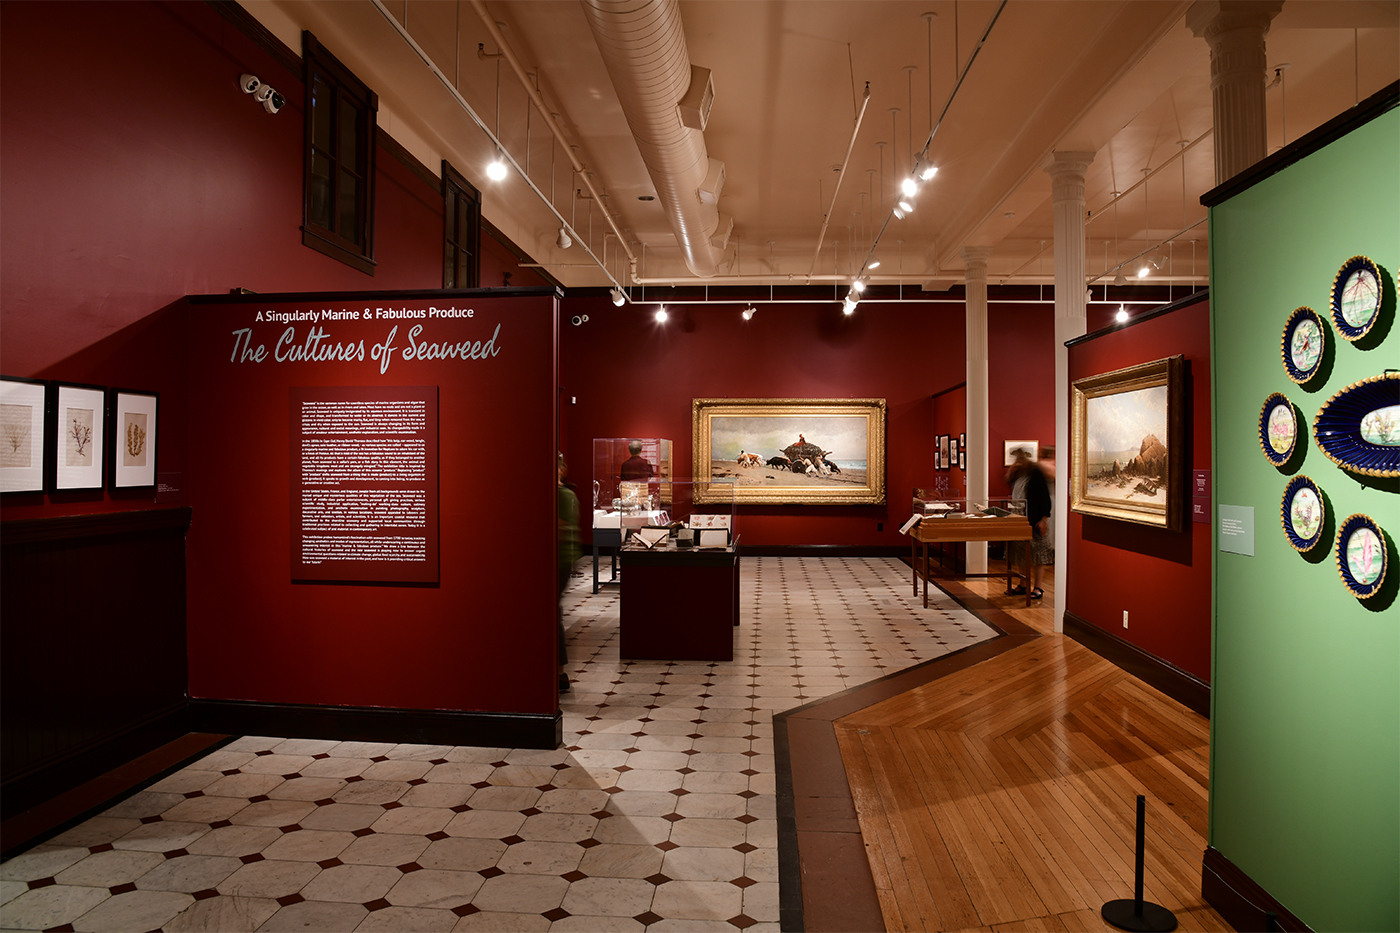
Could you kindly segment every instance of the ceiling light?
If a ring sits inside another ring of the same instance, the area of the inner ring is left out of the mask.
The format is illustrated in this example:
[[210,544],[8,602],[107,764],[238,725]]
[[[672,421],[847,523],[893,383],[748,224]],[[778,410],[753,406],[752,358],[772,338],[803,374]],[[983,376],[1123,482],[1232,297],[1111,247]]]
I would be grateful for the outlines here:
[[1150,271],[1150,264],[1144,263],[1138,270],[1136,274],[1137,278],[1141,279],[1146,278]]
[[486,171],[489,178],[494,181],[500,181],[505,179],[508,173],[508,170],[498,149],[496,157],[487,167]]
[[567,231],[567,227],[561,226],[556,241],[558,247],[562,249],[569,249],[573,242]]
[[919,173],[919,177],[925,181],[930,180],[937,173],[938,169],[935,165],[927,164],[922,167]]
[[747,307],[741,314],[743,320],[747,321],[751,320],[756,313],[756,308],[752,307]]
[[913,177],[903,179],[901,186],[901,190],[906,197],[912,197],[918,192],[918,184]]
[[874,259],[868,263],[867,268],[871,270],[877,269],[882,264],[878,259]]
[[625,295],[620,288],[613,288],[610,292],[611,299],[615,306],[622,306],[626,300]]
[[1125,286],[1127,282],[1125,275],[1120,268],[1113,282],[1113,286]]
[[1123,304],[1121,304],[1115,316],[1116,321],[1120,323],[1126,322],[1129,318],[1129,314]]
[[906,215],[906,211],[902,210],[899,206],[896,206],[892,212],[896,219],[903,219]]
[[898,203],[898,208],[906,214],[911,213],[914,208],[914,202],[912,197],[903,197]]
[[853,314],[856,308],[858,302],[853,296],[849,295],[844,299],[842,310],[844,314],[848,316]]
[[665,323],[668,318],[668,314],[664,306],[660,306],[654,316],[657,323]]
[[855,293],[863,292],[866,287],[864,281],[857,279],[853,282],[852,288]]

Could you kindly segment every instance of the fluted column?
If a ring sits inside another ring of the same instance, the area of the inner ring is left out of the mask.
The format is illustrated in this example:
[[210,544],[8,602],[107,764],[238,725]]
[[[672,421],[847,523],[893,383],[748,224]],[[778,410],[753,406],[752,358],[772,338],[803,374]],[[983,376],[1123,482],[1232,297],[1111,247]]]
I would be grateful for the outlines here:
[[1265,37],[1272,19],[1281,9],[1283,0],[1199,0],[1188,9],[1185,22],[1195,35],[1205,39],[1210,47],[1216,183],[1221,184],[1263,159],[1267,153],[1267,116],[1265,92],[1267,72]]
[[[969,504],[984,503],[988,500],[989,473],[988,402],[988,353],[987,322],[988,314],[987,265],[992,250],[988,247],[970,247],[963,248],[962,255],[965,262],[966,310],[966,421],[967,447],[966,494]],[[969,542],[966,546],[966,573],[985,573],[987,569],[987,542]]]
[[1065,342],[1086,332],[1086,307],[1085,174],[1096,153],[1084,151],[1053,152],[1045,168],[1052,178],[1055,279],[1055,417],[1056,474],[1051,522],[1054,530],[1055,568],[1054,631],[1062,632],[1068,586],[1067,559],[1067,516],[1070,482],[1068,351]]

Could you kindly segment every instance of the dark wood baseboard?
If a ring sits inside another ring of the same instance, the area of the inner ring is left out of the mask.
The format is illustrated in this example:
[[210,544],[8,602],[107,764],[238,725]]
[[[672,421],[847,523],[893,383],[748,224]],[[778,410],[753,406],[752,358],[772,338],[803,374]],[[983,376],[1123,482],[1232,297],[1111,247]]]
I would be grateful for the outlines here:
[[743,543],[742,552],[745,557],[814,557],[829,558],[852,557],[856,558],[867,557],[908,557],[908,545],[870,545],[862,546],[840,545],[761,545],[751,546]]
[[[1208,847],[1204,852],[1202,864],[1202,896],[1234,929],[1243,933],[1273,929],[1295,933],[1312,933],[1311,928],[1280,904],[1276,899],[1214,847]],[[1269,925],[1268,913],[1274,914],[1274,926]]]
[[7,822],[19,815],[185,735],[189,730],[189,712],[185,701],[180,702],[88,747],[72,751],[62,757],[13,775],[6,774],[0,799],[0,818]]
[[1086,621],[1067,610],[1064,615],[1064,633],[1096,653],[1190,709],[1208,719],[1210,715],[1210,685],[1191,674],[1178,668],[1135,645]]
[[356,741],[544,749],[553,749],[562,745],[562,713],[538,714],[265,703],[233,700],[195,699],[190,702],[194,730],[235,735],[264,735]]

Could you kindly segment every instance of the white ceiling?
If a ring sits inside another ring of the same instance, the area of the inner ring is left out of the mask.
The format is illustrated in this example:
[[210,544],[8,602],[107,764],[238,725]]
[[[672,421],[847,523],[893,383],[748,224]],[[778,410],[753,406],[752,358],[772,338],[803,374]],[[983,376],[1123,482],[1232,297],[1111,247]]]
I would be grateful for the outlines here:
[[[1000,0],[681,0],[689,61],[712,70],[716,98],[704,136],[709,155],[727,165],[721,210],[735,220],[718,284],[734,274],[800,282],[808,272],[850,274],[860,268],[874,235],[890,220],[879,242],[880,274],[940,289],[961,280],[963,246],[988,246],[992,282],[1053,281],[1053,244],[1050,178],[1041,168],[1055,149],[1097,152],[1087,178],[1088,267],[1091,278],[1159,244],[1172,261],[1149,280],[1204,281],[1206,233],[1199,195],[1214,186],[1209,51],[1183,24],[1189,0],[1009,0],[971,67],[928,151],[940,169],[907,219],[888,220],[895,186],[925,139]],[[444,157],[482,190],[484,215],[567,286],[604,285],[609,281],[579,246],[563,251],[553,245],[560,221],[517,174],[498,184],[485,178],[492,143],[379,9],[367,0],[248,0],[244,5],[288,45],[300,50],[299,30],[308,28],[381,96],[380,124],[434,171]],[[630,251],[645,278],[692,281],[660,202],[637,200],[655,192],[577,0],[490,0],[484,7],[538,84],[628,243],[605,247],[609,270],[623,281]],[[1271,153],[1400,77],[1400,4],[1392,0],[1286,0],[1266,39],[1269,69],[1289,65],[1267,95]],[[570,206],[574,184],[567,160],[533,113],[524,91],[509,66],[501,65],[497,111],[497,61],[477,58],[477,43],[497,49],[473,3],[453,0],[384,0],[384,9],[406,30],[492,131],[519,165],[600,257],[604,254],[602,208],[589,200]],[[818,259],[815,249],[866,81],[872,93]]]

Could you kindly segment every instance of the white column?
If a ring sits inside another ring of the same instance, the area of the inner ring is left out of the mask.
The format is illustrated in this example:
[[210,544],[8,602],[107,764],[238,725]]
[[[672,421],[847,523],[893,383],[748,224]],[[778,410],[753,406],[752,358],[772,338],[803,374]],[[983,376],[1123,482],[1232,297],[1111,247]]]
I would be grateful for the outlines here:
[[1054,631],[1063,632],[1067,590],[1067,517],[1070,482],[1068,351],[1065,342],[1086,332],[1086,307],[1085,174],[1096,153],[1086,151],[1054,152],[1044,168],[1052,177],[1055,279],[1055,417],[1056,477],[1052,510],[1054,531],[1055,567]]
[[[970,507],[976,503],[985,503],[988,498],[989,471],[988,454],[988,356],[987,323],[987,265],[991,252],[990,247],[963,247],[962,254],[965,263],[966,317],[967,481],[966,493]],[[987,573],[987,542],[969,542],[966,546],[966,573]]]
[[1280,11],[1284,0],[1199,0],[1187,10],[1186,23],[1195,36],[1206,39],[1210,47],[1216,183],[1221,184],[1264,158],[1267,152],[1265,85],[1267,74],[1265,36],[1272,20]]

